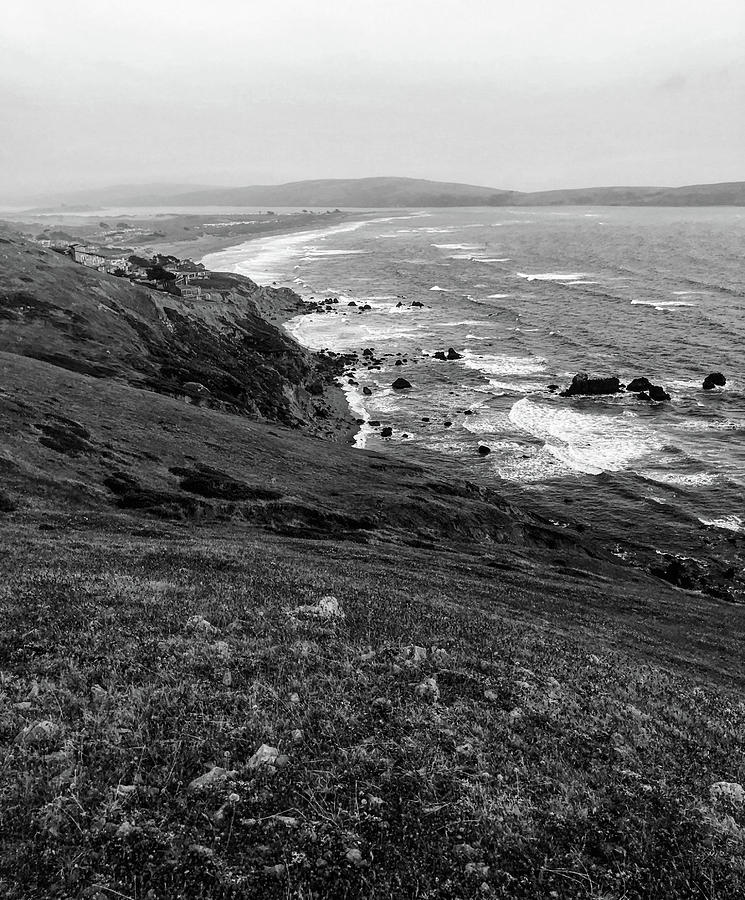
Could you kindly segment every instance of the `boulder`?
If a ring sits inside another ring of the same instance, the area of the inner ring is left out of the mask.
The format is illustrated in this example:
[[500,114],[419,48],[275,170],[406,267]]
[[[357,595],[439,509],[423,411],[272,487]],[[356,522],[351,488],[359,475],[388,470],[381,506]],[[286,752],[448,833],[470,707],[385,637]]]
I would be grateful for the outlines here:
[[439,359],[444,361],[448,359],[444,351],[438,351],[433,354],[433,358]]
[[482,444],[478,447],[478,451],[479,455],[484,456],[488,455],[491,453],[491,449],[487,446]]
[[237,775],[237,771],[231,771],[219,766],[213,766],[209,771],[191,781],[187,787],[187,793],[193,794],[212,786],[220,784],[228,780],[234,779]]
[[461,354],[457,353],[454,348],[450,347],[447,352],[447,360],[458,360],[463,358]]
[[670,396],[662,386],[654,385],[650,385],[648,389],[648,394],[651,401],[660,402],[670,400]]
[[728,782],[722,781],[711,784],[710,791],[710,795],[712,802],[716,805],[730,805],[740,807],[745,806],[745,789],[742,784],[735,782]]
[[381,436],[384,437],[391,437],[393,432],[392,428],[388,426],[381,428]]
[[647,391],[652,387],[652,383],[645,377],[636,377],[627,384],[627,391],[636,393],[640,392]]
[[413,301],[410,305],[413,307],[422,308],[424,307],[424,303],[423,303],[419,301]]
[[621,385],[617,376],[603,377],[591,377],[586,373],[577,373],[574,377],[570,386],[565,391],[561,392],[561,396],[594,395],[615,394],[621,390]]
[[262,744],[248,761],[248,767],[253,770],[257,769],[264,765],[272,765],[277,759],[279,755],[278,749],[266,744]]
[[716,387],[722,387],[726,385],[726,377],[720,372],[714,372],[707,375],[703,382],[703,390],[710,390]]
[[203,384],[198,382],[189,381],[182,384],[183,389],[194,393],[203,394],[211,394],[210,390]]
[[392,384],[392,389],[397,390],[407,389],[412,387],[411,383],[407,380],[399,376]]
[[368,396],[372,395],[372,391],[369,387],[365,386],[364,385],[362,392],[364,395]]

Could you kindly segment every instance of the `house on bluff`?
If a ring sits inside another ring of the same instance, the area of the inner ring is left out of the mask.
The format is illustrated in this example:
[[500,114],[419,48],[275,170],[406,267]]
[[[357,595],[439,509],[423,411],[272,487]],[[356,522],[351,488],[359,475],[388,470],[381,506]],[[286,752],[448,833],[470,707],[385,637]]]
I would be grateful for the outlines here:
[[127,252],[117,248],[99,248],[76,244],[72,244],[69,249],[70,255],[76,263],[111,274],[127,273],[131,270]]

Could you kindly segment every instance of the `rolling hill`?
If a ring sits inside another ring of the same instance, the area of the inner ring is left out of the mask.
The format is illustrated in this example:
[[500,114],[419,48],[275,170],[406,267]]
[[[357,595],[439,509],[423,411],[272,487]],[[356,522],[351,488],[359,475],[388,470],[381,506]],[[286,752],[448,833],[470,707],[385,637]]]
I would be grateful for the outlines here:
[[[402,177],[372,177],[374,178],[305,180],[283,184],[239,187],[186,187],[182,185],[133,185],[89,190],[65,195],[64,203],[92,208],[115,205],[138,206],[193,206],[366,208],[481,206],[584,205],[676,206],[745,205],[745,181],[672,187],[618,186],[526,192]],[[48,198],[48,202],[60,204],[61,198]]]

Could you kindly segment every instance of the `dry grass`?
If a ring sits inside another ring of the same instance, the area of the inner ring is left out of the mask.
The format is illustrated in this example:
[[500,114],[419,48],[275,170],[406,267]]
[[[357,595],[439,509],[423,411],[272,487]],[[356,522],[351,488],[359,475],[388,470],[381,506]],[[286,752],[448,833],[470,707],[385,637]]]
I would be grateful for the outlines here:
[[[0,594],[4,627],[0,643],[0,736],[3,746],[1,894],[9,898],[343,897],[666,898],[733,898],[745,892],[745,809],[710,799],[712,782],[744,780],[745,705],[719,686],[695,684],[683,675],[536,624],[529,612],[508,618],[480,601],[478,581],[456,580],[458,565],[407,550],[307,543],[244,535],[140,537],[77,533],[51,540],[20,527],[6,530],[5,578]],[[344,618],[322,618],[305,609],[331,593],[341,602]],[[274,763],[253,768],[248,762],[263,743],[279,751]],[[216,765],[229,774],[195,792],[188,785]],[[51,721],[39,740],[17,738],[25,727]]]

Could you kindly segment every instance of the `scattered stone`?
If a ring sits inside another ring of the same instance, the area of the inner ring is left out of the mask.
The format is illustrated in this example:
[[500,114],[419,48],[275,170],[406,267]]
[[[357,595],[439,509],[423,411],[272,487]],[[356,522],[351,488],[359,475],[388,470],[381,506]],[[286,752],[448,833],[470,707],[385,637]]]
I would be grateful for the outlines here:
[[330,620],[337,619],[345,619],[345,614],[337,598],[330,595],[321,598],[317,605],[306,605],[298,607],[293,611],[296,614],[313,616],[318,618]]
[[277,814],[272,817],[272,819],[290,828],[299,826],[299,819],[294,817]]
[[182,384],[182,388],[188,391],[199,394],[205,395],[209,395],[211,392],[204,384],[197,382],[190,381]]
[[480,855],[478,850],[471,845],[466,843],[461,843],[454,846],[453,851],[455,855],[461,858],[472,860],[477,859]]
[[137,831],[137,828],[128,821],[125,821],[120,824],[116,831],[116,836],[120,838],[125,839]]
[[488,446],[481,444],[483,445],[479,445],[478,450],[479,455],[484,456],[491,454],[491,450]]
[[[207,772],[191,781],[187,787],[187,793],[192,794],[209,787],[219,784],[236,777],[237,771],[230,771],[222,767],[215,766]],[[124,786],[120,785],[120,789]]]
[[39,745],[52,742],[59,736],[61,729],[58,724],[50,720],[40,720],[25,727],[16,737],[16,743],[27,745]]
[[381,436],[384,437],[391,437],[393,433],[393,429],[391,427],[387,426],[381,429]]
[[272,866],[264,866],[264,873],[275,877],[279,879],[283,877],[286,873],[286,866],[283,864],[277,864]]
[[372,395],[372,391],[368,386],[364,386],[362,390],[362,393],[367,396],[368,396]]
[[440,668],[446,667],[452,663],[453,659],[451,654],[443,648],[433,647],[431,651],[431,660],[434,665]]
[[403,364],[402,360],[399,359],[394,362],[395,367],[396,366],[402,366]]
[[262,744],[249,760],[248,765],[249,769],[255,770],[264,765],[273,765],[279,755],[279,750],[267,744]]
[[446,420],[444,423],[444,427],[446,427],[447,428],[452,426],[452,421]]
[[395,390],[400,390],[407,389],[412,387],[411,383],[407,380],[405,378],[399,377],[392,384],[392,388]]
[[193,615],[186,621],[186,629],[197,635],[205,637],[216,634],[217,630],[211,623],[202,616],[198,615]]
[[555,392],[559,390],[559,385],[555,384],[549,384],[546,389],[552,392]]
[[714,372],[707,375],[703,382],[703,390],[710,390],[716,387],[722,387],[726,385],[726,377],[720,372]]
[[379,697],[372,701],[371,706],[380,714],[386,716],[391,715],[393,709],[393,705],[390,699],[383,697]]
[[426,701],[431,703],[435,703],[439,700],[440,692],[436,679],[433,676],[425,679],[415,687],[415,692],[417,696]]
[[736,806],[745,806],[745,788],[741,783],[720,781],[711,785],[710,792],[710,796],[713,803],[727,803]]
[[427,650],[423,647],[415,645],[410,645],[403,648],[399,655],[408,665],[418,665],[427,660]]

